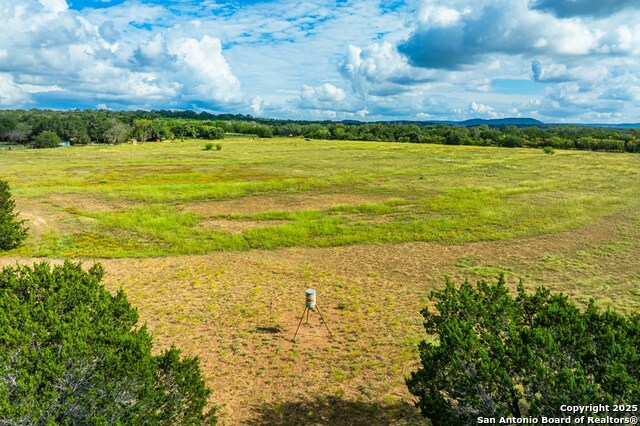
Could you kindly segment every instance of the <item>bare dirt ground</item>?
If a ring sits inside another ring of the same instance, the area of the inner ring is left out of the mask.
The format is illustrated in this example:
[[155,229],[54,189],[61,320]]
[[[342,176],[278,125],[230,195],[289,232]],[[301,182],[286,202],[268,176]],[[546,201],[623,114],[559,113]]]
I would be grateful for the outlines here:
[[277,220],[255,221],[245,220],[241,221],[222,219],[210,219],[200,222],[200,226],[206,229],[210,229],[230,232],[234,234],[240,234],[247,230],[260,228],[263,227],[275,226],[284,224],[287,221]]
[[75,209],[83,211],[113,211],[124,210],[133,206],[133,204],[122,200],[110,200],[108,201],[89,196],[88,195],[84,196],[77,194],[50,194],[45,201],[53,206],[65,209]]
[[[157,351],[174,344],[190,355],[197,355],[212,393],[211,404],[219,407],[220,424],[348,424],[353,425],[424,424],[404,384],[404,378],[418,366],[417,342],[425,338],[420,311],[428,302],[429,291],[442,286],[445,273],[456,279],[494,276],[497,270],[506,270],[513,284],[520,277],[530,289],[541,284],[565,292],[581,303],[594,296],[603,306],[612,304],[628,313],[640,309],[640,266],[637,261],[638,223],[631,211],[578,230],[506,242],[486,242],[456,245],[420,243],[351,246],[336,248],[295,248],[272,251],[255,251],[163,258],[102,260],[106,269],[105,286],[114,291],[122,287],[155,337]],[[303,323],[295,343],[291,341],[304,307],[304,289],[315,288],[318,292],[318,303],[332,333],[333,340],[315,312]],[[0,258],[0,264],[30,263],[39,259]]]

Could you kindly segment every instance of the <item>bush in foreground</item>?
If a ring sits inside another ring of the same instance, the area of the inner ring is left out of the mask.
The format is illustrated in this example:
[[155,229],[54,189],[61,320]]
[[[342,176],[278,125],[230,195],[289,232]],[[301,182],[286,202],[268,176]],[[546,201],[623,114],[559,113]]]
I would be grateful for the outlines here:
[[17,215],[14,211],[15,207],[15,202],[12,198],[8,182],[0,179],[0,250],[9,250],[20,246],[27,236],[27,230],[24,225],[24,221],[18,220]]
[[[458,288],[447,280],[445,290],[432,292],[436,302],[435,313],[426,308],[422,311],[426,332],[437,337],[437,343],[421,342],[420,349],[422,367],[411,374],[407,381],[410,392],[418,398],[417,405],[424,416],[429,417],[434,425],[456,425],[477,424],[477,417],[563,417],[569,414],[560,410],[561,405],[620,404],[636,404],[640,399],[640,317],[626,318],[610,310],[601,313],[592,303],[582,312],[562,294],[552,294],[542,287],[533,294],[526,294],[521,284],[515,298],[511,296],[502,276],[495,285],[480,281],[475,288],[467,282]],[[611,417],[621,417],[626,413],[610,412]]]
[[113,296],[99,283],[104,273],[99,263],[85,272],[80,265],[68,262],[52,268],[46,263],[3,269],[0,273],[0,424],[130,425],[188,425],[215,424],[214,411],[202,414],[210,391],[204,385],[196,358],[180,358],[178,349],[173,348],[157,356],[151,355],[152,340],[145,327],[137,327],[138,312],[131,307],[122,291]]

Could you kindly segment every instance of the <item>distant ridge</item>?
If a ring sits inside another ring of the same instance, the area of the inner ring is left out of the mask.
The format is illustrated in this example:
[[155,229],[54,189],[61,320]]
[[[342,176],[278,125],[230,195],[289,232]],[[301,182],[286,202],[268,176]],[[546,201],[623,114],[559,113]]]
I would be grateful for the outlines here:
[[543,126],[546,124],[536,119],[530,118],[512,118],[490,119],[481,119],[477,118],[455,123],[466,127],[469,126],[478,126],[480,125],[497,126],[513,125],[518,126]]
[[[595,127],[625,129],[640,129],[640,123],[562,123],[544,122],[533,118],[525,117],[509,117],[497,119],[488,119],[474,118],[463,121],[443,120],[422,120],[418,121],[414,120],[388,120],[384,121],[368,122],[350,119],[339,121],[344,124],[353,124],[357,125],[371,123],[393,123],[427,125],[432,125],[443,124],[456,126],[471,127],[483,125],[487,125],[493,127],[498,127],[510,125],[521,127],[535,126],[544,128],[562,126]],[[330,123],[333,121],[329,120],[325,123]],[[302,122],[308,122],[303,120]]]

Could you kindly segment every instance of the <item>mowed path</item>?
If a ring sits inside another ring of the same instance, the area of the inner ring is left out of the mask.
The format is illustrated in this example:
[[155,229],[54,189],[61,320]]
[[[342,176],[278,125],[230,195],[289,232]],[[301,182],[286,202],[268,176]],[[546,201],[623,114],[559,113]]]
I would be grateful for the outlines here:
[[[529,289],[542,284],[567,293],[581,304],[593,296],[601,306],[613,306],[628,314],[640,310],[639,222],[632,211],[625,211],[576,230],[517,240],[450,245],[419,243],[350,246],[335,248],[296,248],[267,251],[253,251],[159,258],[101,260],[106,269],[105,284],[112,292],[122,287],[155,337],[157,351],[174,344],[190,355],[198,355],[222,424],[420,424],[424,422],[411,403],[412,399],[404,384],[404,378],[418,366],[417,342],[425,338],[420,311],[428,302],[429,291],[442,286],[445,273],[455,279],[489,277],[505,269],[512,285],[521,277]],[[304,322],[295,344],[291,340],[304,308],[304,289],[316,288],[319,304],[335,339],[330,339],[317,314],[311,313],[308,325]],[[33,258],[0,258],[0,266],[37,261]]]

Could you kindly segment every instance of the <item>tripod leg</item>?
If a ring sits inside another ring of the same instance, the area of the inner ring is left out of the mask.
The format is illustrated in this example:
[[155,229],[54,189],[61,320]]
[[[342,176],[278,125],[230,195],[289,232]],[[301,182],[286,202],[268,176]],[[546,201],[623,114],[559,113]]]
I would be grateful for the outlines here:
[[302,315],[298,326],[294,335],[293,340],[294,342],[302,322],[304,318],[306,312],[308,315],[307,309],[309,309],[305,307],[305,310],[304,310]]
[[312,309],[307,308],[306,311],[307,312],[306,321],[307,325],[309,322],[309,311]]
[[317,309],[322,322],[325,326],[328,332],[331,339],[333,339],[332,333],[331,332],[320,310],[317,304],[316,305],[316,309]]

